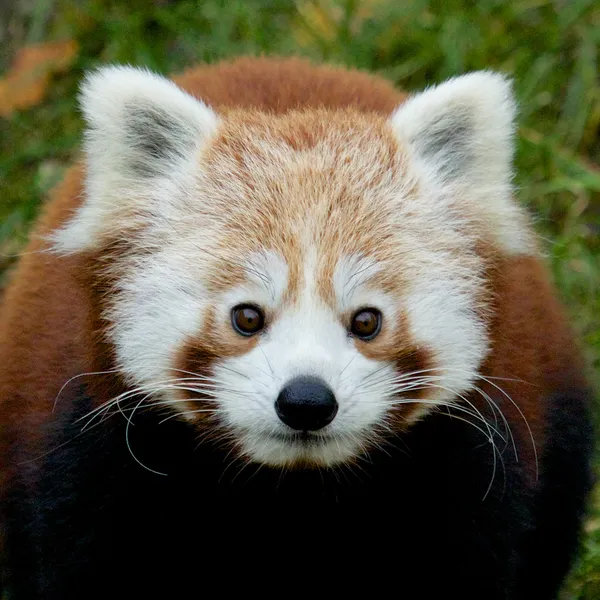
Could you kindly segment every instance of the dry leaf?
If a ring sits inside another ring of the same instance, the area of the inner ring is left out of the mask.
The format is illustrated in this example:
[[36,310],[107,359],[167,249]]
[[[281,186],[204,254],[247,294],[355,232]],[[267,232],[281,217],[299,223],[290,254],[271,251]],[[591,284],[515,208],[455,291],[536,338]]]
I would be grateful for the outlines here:
[[5,77],[0,80],[0,116],[9,116],[13,111],[32,107],[39,103],[44,97],[52,74],[68,69],[76,56],[78,48],[76,42],[72,40],[48,43],[23,48],[18,52],[11,68]]

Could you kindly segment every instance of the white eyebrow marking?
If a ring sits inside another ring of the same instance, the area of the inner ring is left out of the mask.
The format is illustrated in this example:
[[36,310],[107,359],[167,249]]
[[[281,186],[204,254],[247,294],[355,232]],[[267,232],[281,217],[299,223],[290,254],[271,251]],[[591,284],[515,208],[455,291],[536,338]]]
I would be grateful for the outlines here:
[[280,302],[288,284],[288,265],[282,256],[277,252],[270,250],[264,250],[251,254],[246,262],[249,279],[262,286],[269,295],[274,306]]
[[374,259],[358,254],[354,254],[342,258],[336,266],[333,277],[333,285],[338,306],[340,311],[346,310],[353,304],[357,291],[367,283],[375,274],[379,272],[381,267]]

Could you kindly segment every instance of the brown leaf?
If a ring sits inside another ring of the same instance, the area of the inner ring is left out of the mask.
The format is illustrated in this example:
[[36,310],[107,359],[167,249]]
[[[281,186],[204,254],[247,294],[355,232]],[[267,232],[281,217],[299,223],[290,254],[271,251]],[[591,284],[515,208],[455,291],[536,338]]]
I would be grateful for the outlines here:
[[78,50],[77,43],[71,39],[67,41],[47,43],[23,48],[19,51],[8,73],[0,82],[0,116],[9,116],[13,111],[29,108],[41,102],[45,95],[52,74],[68,69],[76,56]]

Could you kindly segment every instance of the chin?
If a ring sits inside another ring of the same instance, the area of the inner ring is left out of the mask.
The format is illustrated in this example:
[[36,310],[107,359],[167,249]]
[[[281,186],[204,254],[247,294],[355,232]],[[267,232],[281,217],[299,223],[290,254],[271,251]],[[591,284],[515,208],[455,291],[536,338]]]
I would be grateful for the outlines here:
[[295,432],[290,434],[247,434],[243,436],[239,443],[242,456],[251,462],[275,468],[294,469],[312,469],[335,467],[354,463],[364,450],[364,444],[358,436],[309,432]]

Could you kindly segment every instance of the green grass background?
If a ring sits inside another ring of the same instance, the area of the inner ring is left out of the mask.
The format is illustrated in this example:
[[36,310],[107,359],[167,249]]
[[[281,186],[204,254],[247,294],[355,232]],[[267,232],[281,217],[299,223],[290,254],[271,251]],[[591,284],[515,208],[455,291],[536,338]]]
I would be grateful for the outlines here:
[[[326,61],[376,72],[411,91],[473,69],[492,68],[513,75],[520,109],[516,164],[519,200],[532,212],[557,284],[585,347],[593,384],[600,390],[600,178],[600,87],[598,64],[600,41],[600,3],[595,0],[475,0],[316,0],[312,1],[266,0],[134,0],[122,3],[103,0],[12,0],[0,24],[0,75],[8,68],[11,52],[23,45],[50,40],[76,39],[80,46],[78,57],[69,72],[53,78],[48,97],[41,105],[0,120],[0,278],[6,274],[27,237],[28,229],[49,189],[59,180],[77,152],[82,126],[75,100],[77,85],[84,71],[101,63],[114,62],[142,65],[164,73],[181,70],[194,63],[245,54],[300,54],[319,61]],[[560,600],[600,600],[600,490],[592,500],[581,556]]]

